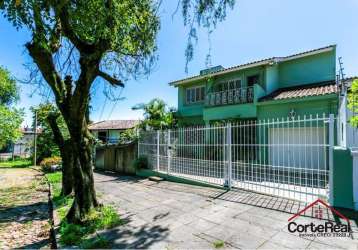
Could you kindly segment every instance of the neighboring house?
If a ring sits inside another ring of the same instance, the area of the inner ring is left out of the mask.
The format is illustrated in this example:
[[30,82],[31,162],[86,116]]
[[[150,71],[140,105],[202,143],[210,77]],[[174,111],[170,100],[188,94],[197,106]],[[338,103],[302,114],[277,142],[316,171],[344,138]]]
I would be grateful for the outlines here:
[[[1,152],[0,158],[6,159],[8,158],[17,157],[21,157],[26,158],[31,156],[32,151],[34,143],[34,138],[35,134],[33,128],[25,127],[21,128],[22,136],[17,141],[13,143],[9,143],[5,151]],[[36,134],[39,134],[43,131],[40,129],[38,129]]]
[[[23,134],[21,138],[14,143],[13,148],[13,153],[15,156],[30,157],[34,143],[34,137],[35,135],[34,130],[33,128],[25,127],[21,129],[22,134]],[[38,134],[41,132],[38,128]]]
[[134,128],[139,122],[139,120],[105,120],[107,121],[102,121],[94,123],[90,125],[89,124],[89,129],[94,136],[99,140],[100,140],[105,144],[114,144],[118,143],[119,139],[120,139],[121,135],[125,130]]
[[[177,116],[181,125],[207,125],[215,121],[232,120],[253,120],[274,119],[291,116],[318,115],[334,113],[338,113],[338,95],[339,89],[336,83],[336,45],[330,46],[284,57],[275,57],[232,67],[226,69],[220,66],[201,71],[199,75],[171,82],[170,85],[178,88],[178,109]],[[297,136],[293,130],[291,136]]]

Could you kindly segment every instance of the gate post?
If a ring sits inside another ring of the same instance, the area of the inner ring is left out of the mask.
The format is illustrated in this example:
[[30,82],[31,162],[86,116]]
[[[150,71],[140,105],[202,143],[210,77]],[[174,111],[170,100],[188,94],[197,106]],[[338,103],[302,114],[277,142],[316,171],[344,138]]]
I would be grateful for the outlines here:
[[157,164],[156,168],[158,172],[160,168],[160,133],[158,129],[157,131]]
[[351,156],[352,154],[353,168],[352,172],[353,178],[353,202],[354,210],[357,211],[358,211],[358,153],[357,149],[352,149]]
[[331,206],[334,206],[334,196],[333,192],[334,188],[333,181],[334,183],[333,173],[334,175],[333,166],[333,158],[334,138],[334,116],[335,115],[331,114],[329,116],[329,130],[328,128],[329,136],[328,140],[329,142],[329,202]]
[[232,156],[231,158],[232,152],[232,133],[231,124],[229,121],[226,126],[226,140],[225,145],[226,143],[225,152],[225,163],[224,180],[224,187],[226,187],[230,189],[232,184]]
[[168,139],[167,146],[168,144],[167,149],[167,160],[168,158],[167,164],[168,162],[167,168],[167,172],[168,176],[170,174],[171,158],[171,137],[170,133],[171,131],[172,130],[168,129],[167,134],[167,141]]

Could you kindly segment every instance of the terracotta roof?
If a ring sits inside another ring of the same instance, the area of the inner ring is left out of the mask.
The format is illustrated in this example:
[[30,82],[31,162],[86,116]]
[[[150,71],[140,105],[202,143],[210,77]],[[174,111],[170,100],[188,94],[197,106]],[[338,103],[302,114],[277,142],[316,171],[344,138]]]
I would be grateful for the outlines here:
[[338,89],[336,84],[333,80],[328,82],[324,82],[307,85],[291,87],[289,88],[285,88],[279,89],[267,96],[260,98],[259,102],[260,101],[264,101],[279,100],[286,99],[299,98],[313,96],[317,96],[337,93]]
[[107,121],[102,121],[94,123],[90,125],[89,124],[89,129],[92,130],[110,130],[123,129],[127,129],[135,127],[139,122],[139,120],[105,120]]
[[267,65],[272,63],[276,63],[282,61],[291,60],[296,58],[297,57],[307,56],[312,54],[313,53],[321,53],[332,49],[337,45],[331,45],[324,47],[307,51],[283,57],[273,57],[255,61],[231,67],[217,71],[211,74],[203,75],[197,75],[179,80],[173,81],[169,83],[169,85],[173,85],[175,86],[179,84],[194,80],[198,80],[205,77],[218,75],[227,73],[239,70],[246,68],[254,67],[263,65]]
[[[34,129],[29,127],[23,127],[19,129],[21,130],[20,131],[24,134],[34,134]],[[39,133],[37,134],[42,133],[43,129],[41,128],[37,128],[37,133]]]

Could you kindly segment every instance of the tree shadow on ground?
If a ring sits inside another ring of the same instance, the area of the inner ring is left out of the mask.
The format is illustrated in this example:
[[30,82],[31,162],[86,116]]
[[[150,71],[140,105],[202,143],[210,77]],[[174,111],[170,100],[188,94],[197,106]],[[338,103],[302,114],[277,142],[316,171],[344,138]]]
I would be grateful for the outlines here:
[[[169,233],[169,228],[158,225],[151,225],[147,223],[143,225],[131,225],[132,220],[131,220],[130,216],[125,219],[123,224],[112,229],[104,230],[100,232],[96,235],[94,235],[92,239],[96,238],[98,235],[101,236],[108,240],[110,243],[111,248],[122,249],[147,249],[157,243],[164,241],[168,237]],[[162,246],[158,248],[163,248]]]
[[43,220],[48,218],[48,206],[47,202],[35,202],[37,203],[30,204],[13,206],[9,207],[0,206],[0,223],[7,223],[15,221],[19,223],[26,223],[30,221],[39,220]]
[[[134,177],[129,178],[135,178],[143,184],[155,188],[157,188],[179,192],[192,193],[214,200],[220,200],[254,206],[272,210],[289,214],[294,214],[298,213],[310,204],[300,201],[277,196],[260,193],[253,191],[244,190],[244,189],[233,188],[229,190],[220,188],[214,188],[198,186],[174,182],[162,181],[160,182],[146,181],[140,178]],[[322,219],[330,221],[335,221],[335,216],[329,208],[322,207]],[[315,210],[309,209],[300,216],[316,218]],[[127,177],[123,176],[117,176],[117,178],[124,182]]]

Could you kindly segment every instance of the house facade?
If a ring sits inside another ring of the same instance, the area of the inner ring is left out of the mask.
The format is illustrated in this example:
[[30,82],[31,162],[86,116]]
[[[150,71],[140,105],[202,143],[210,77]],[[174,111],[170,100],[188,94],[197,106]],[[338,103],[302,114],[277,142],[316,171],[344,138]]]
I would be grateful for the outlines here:
[[107,144],[117,144],[119,141],[122,133],[128,129],[131,129],[135,127],[139,122],[139,120],[105,120],[107,121],[102,121],[94,123],[90,125],[89,124],[89,129],[96,139],[100,140],[102,143]]
[[208,125],[217,121],[230,121],[275,119],[285,117],[292,117],[328,114],[338,114],[338,88],[336,84],[336,45],[321,48],[285,57],[275,57],[232,67],[226,69],[220,66],[201,71],[199,75],[171,82],[170,85],[178,88],[178,110],[177,115],[179,122],[182,126],[203,125]]

